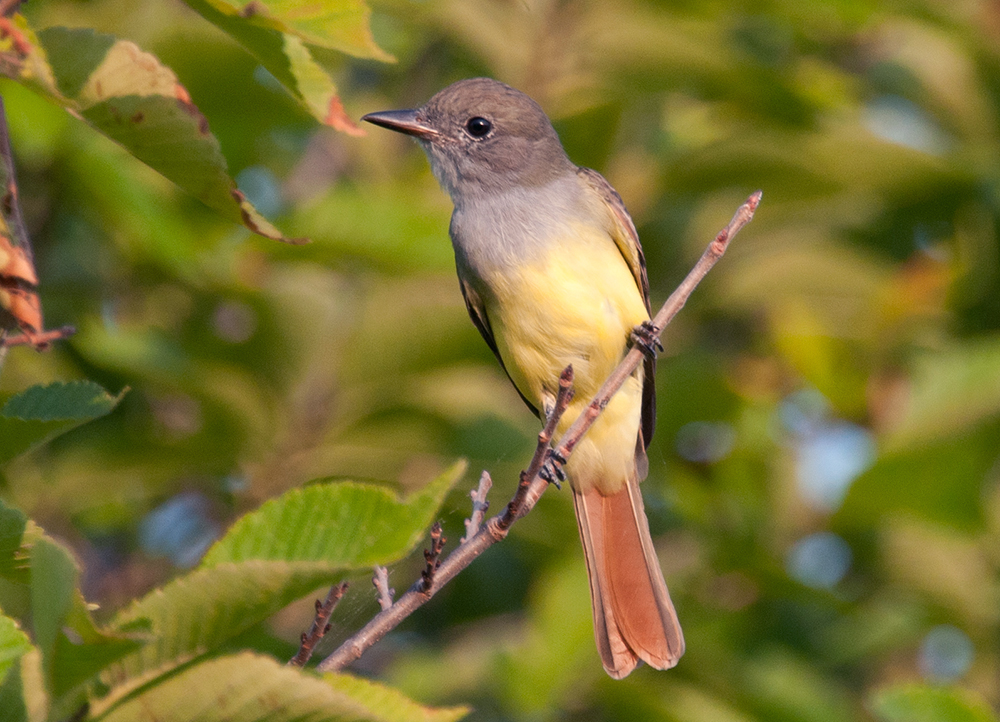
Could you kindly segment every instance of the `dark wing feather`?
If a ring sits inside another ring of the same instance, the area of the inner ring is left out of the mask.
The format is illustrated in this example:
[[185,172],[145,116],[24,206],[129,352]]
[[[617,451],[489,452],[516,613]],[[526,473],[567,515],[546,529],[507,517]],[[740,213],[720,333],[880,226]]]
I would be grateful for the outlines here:
[[[617,233],[613,233],[614,240],[630,269],[643,298],[647,313],[651,315],[648,278],[644,256],[634,224],[619,195],[603,176],[591,169],[579,167],[576,172],[595,191],[600,195],[613,214]],[[645,450],[649,444],[655,428],[656,403],[655,398],[655,358],[647,356],[644,363],[644,376],[641,431],[642,435],[641,449]]]
[[460,277],[460,286],[467,310],[473,323],[497,359],[501,367],[507,375],[515,389],[524,402],[535,415],[540,417],[539,410],[521,391],[514,382],[509,373],[499,352],[489,321],[485,307],[479,295],[466,280]]

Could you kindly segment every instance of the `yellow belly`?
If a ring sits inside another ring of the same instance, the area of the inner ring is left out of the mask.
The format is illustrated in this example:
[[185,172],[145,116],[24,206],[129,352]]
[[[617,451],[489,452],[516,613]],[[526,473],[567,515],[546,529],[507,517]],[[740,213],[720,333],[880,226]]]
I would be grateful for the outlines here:
[[[570,240],[526,267],[484,280],[491,289],[486,304],[497,345],[506,368],[521,392],[541,410],[554,398],[560,373],[569,364],[573,364],[576,396],[557,429],[562,435],[586,406],[625,353],[632,328],[648,318],[640,291],[627,265],[612,240],[601,232],[579,230]],[[567,467],[573,484],[580,489],[596,487],[605,494],[615,493],[635,470],[634,454],[641,413],[642,381],[641,372],[629,379],[575,450]]]

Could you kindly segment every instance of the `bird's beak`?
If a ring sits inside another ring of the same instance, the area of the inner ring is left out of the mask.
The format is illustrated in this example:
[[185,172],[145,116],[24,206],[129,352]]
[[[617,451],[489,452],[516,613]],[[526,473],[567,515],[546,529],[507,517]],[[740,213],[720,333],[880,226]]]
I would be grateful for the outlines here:
[[418,120],[416,109],[377,112],[365,115],[361,120],[421,139],[430,140],[440,135],[438,131]]

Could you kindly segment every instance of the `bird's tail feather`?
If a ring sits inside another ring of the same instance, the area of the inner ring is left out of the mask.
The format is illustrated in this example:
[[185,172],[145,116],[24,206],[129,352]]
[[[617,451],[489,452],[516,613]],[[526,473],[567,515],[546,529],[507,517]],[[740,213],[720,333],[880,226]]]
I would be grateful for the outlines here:
[[619,679],[629,674],[641,660],[658,670],[673,667],[685,650],[683,636],[652,544],[637,477],[633,476],[616,494],[606,496],[594,489],[582,493],[574,489],[573,499],[590,581],[596,642],[604,667],[610,676]]

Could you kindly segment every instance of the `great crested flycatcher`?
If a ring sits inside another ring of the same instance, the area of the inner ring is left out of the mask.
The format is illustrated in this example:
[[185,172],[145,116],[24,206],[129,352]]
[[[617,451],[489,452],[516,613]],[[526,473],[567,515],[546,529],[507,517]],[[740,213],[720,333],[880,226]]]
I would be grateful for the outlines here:
[[[532,98],[492,79],[478,78],[453,83],[417,109],[371,113],[364,120],[415,137],[426,152],[435,175],[455,204],[450,227],[460,285],[470,317],[529,407],[539,416],[553,407],[561,371],[572,363],[576,393],[556,432],[563,435],[625,354],[634,328],[649,319],[648,280],[638,234],[618,194],[598,172],[572,164],[546,114]],[[617,679],[628,675],[641,660],[660,670],[674,666],[684,651],[683,637],[652,542],[638,484],[648,469],[646,451],[655,422],[654,358],[649,354],[644,365],[625,383],[573,452],[566,466],[589,574],[596,642],[606,672]]]

